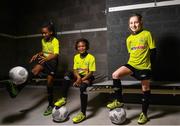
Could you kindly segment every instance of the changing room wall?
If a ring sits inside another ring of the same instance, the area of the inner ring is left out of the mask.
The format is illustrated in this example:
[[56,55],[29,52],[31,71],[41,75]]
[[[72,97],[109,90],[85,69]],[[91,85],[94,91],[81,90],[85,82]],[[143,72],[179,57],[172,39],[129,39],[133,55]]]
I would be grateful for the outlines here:
[[[1,66],[0,77],[8,76],[8,70],[12,67],[18,65],[29,67],[28,62],[31,56],[40,50],[41,46],[40,42],[41,38],[40,29],[41,24],[45,21],[52,20],[54,21],[60,42],[60,51],[58,71],[59,69],[59,76],[63,76],[64,72],[72,68],[72,63],[73,55],[76,53],[74,49],[74,41],[82,36],[90,40],[90,48],[89,52],[95,55],[97,60],[97,74],[106,79],[111,79],[111,73],[121,65],[125,64],[128,60],[128,56],[125,42],[126,38],[129,34],[127,22],[130,14],[135,12],[143,14],[144,23],[144,27],[152,32],[156,41],[157,49],[157,59],[153,71],[153,80],[179,80],[180,70],[179,62],[180,56],[179,47],[180,39],[179,37],[180,19],[179,15],[180,11],[180,6],[178,0],[170,1],[178,4],[172,5],[141,8],[143,4],[153,3],[158,5],[158,2],[167,2],[170,0],[146,0],[142,1],[136,0],[123,0],[119,1],[115,0],[59,0],[46,1],[42,0],[34,1],[36,0],[26,1],[8,1],[2,0],[0,5],[1,23],[0,36],[1,45],[0,50]],[[109,12],[109,8],[118,6],[123,7],[127,5],[131,7],[130,9],[112,12]],[[131,5],[140,5],[140,9],[132,9]],[[131,80],[134,78],[126,77],[127,80]],[[86,30],[86,33],[81,31]]]
[[[16,25],[15,14],[14,1],[6,0],[1,0],[0,3],[0,22],[1,26],[0,31],[0,44],[1,42],[0,51],[0,60],[1,58],[0,67],[0,79],[6,79],[8,74],[9,69],[13,66],[11,65],[14,64],[16,59],[15,60],[16,54],[16,49],[15,38],[14,40],[13,35],[15,35]],[[10,33],[10,37],[9,35]]]
[[[17,36],[20,36],[22,38],[17,39],[18,47],[18,55],[22,58],[19,58],[17,64],[27,65],[30,57],[35,53],[41,49],[40,40],[41,39],[40,34],[40,27],[43,22],[50,20],[54,21],[57,32],[65,32],[67,33],[58,33],[58,37],[60,41],[60,50],[58,74],[62,76],[66,70],[72,69],[72,65],[73,57],[75,53],[74,44],[75,40],[81,37],[87,38],[90,43],[90,48],[89,52],[95,55],[97,63],[97,70],[96,74],[104,78],[107,78],[107,59],[106,32],[106,17],[105,13],[106,5],[106,1],[104,0],[55,0],[49,1],[39,0],[37,1],[33,0],[31,1],[24,1],[22,6],[18,8],[18,16],[19,20],[17,26]],[[36,35],[39,37],[32,37],[26,35]],[[90,30],[98,28],[101,30],[95,31],[97,30],[90,31]],[[84,33],[83,30],[88,30]]]

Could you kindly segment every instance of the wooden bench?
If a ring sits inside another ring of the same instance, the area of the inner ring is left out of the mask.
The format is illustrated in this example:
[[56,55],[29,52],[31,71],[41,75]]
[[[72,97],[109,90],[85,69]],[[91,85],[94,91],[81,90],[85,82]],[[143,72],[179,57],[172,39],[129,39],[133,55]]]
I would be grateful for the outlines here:
[[[151,82],[151,93],[154,94],[165,94],[180,95],[180,83],[176,82]],[[113,85],[113,84],[112,80],[107,80],[109,81],[98,82],[100,83],[95,83],[90,87],[88,87],[86,92],[87,94],[94,93],[114,93],[114,91],[117,90],[112,87]],[[123,93],[131,94],[133,93],[138,94],[142,93],[141,89],[141,85],[140,81],[122,81]]]

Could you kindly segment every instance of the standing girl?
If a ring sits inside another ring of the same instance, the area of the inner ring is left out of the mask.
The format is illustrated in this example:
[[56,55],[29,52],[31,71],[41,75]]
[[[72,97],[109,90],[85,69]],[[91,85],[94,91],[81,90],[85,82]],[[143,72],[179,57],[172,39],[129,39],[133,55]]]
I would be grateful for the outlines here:
[[108,109],[113,109],[117,107],[122,107],[123,105],[122,97],[122,93],[121,78],[127,75],[131,75],[136,78],[136,79],[141,81],[143,97],[142,100],[142,112],[139,117],[138,122],[140,124],[144,124],[148,121],[147,112],[149,104],[150,94],[151,93],[150,88],[151,68],[151,58],[154,58],[155,54],[155,43],[149,31],[143,29],[143,27],[142,16],[138,14],[133,14],[129,19],[129,29],[131,33],[131,35],[126,39],[127,48],[129,55],[129,59],[127,64],[122,66],[115,71],[112,75],[113,81],[113,86],[117,88],[118,88],[113,95],[115,99],[113,99],[115,100],[107,105]]

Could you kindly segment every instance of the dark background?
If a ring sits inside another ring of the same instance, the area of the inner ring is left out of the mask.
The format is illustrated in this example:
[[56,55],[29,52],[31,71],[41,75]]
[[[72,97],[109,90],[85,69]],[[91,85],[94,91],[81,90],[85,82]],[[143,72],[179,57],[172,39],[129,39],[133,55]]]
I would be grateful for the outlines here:
[[[137,0],[50,0],[41,0],[21,1],[0,0],[0,21],[1,25],[0,32],[0,44],[1,42],[0,50],[0,79],[4,79],[8,77],[8,72],[10,68],[19,65],[29,68],[28,62],[31,56],[41,50],[41,37],[23,37],[21,36],[28,35],[40,34],[41,24],[46,21],[53,20],[58,32],[75,30],[99,28],[107,28],[107,31],[88,32],[84,33],[64,34],[58,35],[58,39],[60,40],[60,51],[58,71],[58,75],[61,79],[65,71],[70,70],[72,66],[73,57],[75,53],[74,44],[75,40],[81,37],[87,38],[90,42],[90,48],[89,52],[95,55],[97,63],[97,70],[96,75],[100,76],[105,79],[111,79],[112,72],[122,65],[126,63],[128,59],[125,40],[129,34],[128,27],[128,18],[131,13],[141,13],[144,21],[144,26],[146,29],[151,31],[156,41],[157,49],[157,57],[156,64],[153,69],[153,80],[170,81],[179,81],[180,79],[180,30],[180,5],[138,9],[114,12],[108,12],[108,8],[111,7],[129,5],[146,3],[150,2],[154,2],[154,0],[145,0],[141,1]],[[133,78],[129,77],[125,77],[126,80],[132,80]],[[2,33],[6,34],[11,36],[3,36]],[[156,0],[158,2],[164,0]],[[108,13],[104,13],[106,9]],[[15,38],[17,37],[21,37],[23,38]]]

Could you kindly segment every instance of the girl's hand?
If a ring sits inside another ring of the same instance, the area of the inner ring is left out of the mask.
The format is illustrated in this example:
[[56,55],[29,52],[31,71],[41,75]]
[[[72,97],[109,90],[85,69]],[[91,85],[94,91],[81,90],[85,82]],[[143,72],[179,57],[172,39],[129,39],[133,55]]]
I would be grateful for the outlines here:
[[73,84],[73,86],[78,87],[81,85],[82,81],[82,79],[81,78],[77,78],[77,79]]
[[38,54],[34,55],[30,60],[29,63],[32,63],[35,59],[36,61],[36,59],[38,56]]
[[43,56],[39,56],[38,59],[40,64],[42,64],[47,61],[47,58]]

